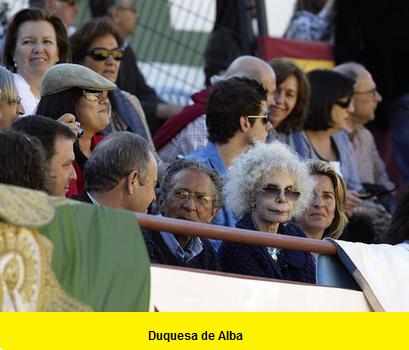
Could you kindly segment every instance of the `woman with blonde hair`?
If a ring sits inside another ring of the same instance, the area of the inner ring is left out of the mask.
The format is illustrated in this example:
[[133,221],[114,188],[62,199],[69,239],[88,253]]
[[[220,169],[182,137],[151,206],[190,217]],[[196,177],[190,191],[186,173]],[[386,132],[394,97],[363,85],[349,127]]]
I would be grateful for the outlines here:
[[336,239],[340,237],[345,227],[347,220],[344,207],[345,207],[346,189],[343,179],[329,163],[321,160],[310,160],[308,163],[309,172],[314,178],[316,182],[313,192],[313,198],[299,222],[306,236],[310,238],[319,239],[330,237]]
[[[239,220],[235,227],[251,230],[266,232],[270,234],[281,234],[298,237],[305,237],[304,232],[290,219],[302,216],[303,211],[308,205],[311,198],[314,181],[309,174],[306,164],[284,144],[279,142],[274,142],[270,144],[259,143],[237,157],[229,168],[225,188],[225,201]],[[283,250],[272,247],[268,247],[227,242],[223,242],[218,252],[223,271],[279,279],[291,280],[300,282],[315,283],[315,266],[311,253],[289,250]]]

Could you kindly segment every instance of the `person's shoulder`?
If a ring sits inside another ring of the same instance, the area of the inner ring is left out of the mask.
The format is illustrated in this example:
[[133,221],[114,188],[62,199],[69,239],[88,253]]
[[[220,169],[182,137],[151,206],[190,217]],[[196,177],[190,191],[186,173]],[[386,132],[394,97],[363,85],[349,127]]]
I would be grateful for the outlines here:
[[213,154],[212,153],[209,147],[209,144],[207,144],[207,145],[194,151],[184,157],[187,159],[195,159],[202,162],[207,162],[211,156]]

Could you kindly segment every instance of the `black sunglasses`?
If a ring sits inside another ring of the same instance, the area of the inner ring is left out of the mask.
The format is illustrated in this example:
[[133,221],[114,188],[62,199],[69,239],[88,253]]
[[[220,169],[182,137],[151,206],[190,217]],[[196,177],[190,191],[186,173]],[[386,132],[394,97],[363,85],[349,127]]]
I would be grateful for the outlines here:
[[277,187],[269,185],[259,190],[267,196],[274,198],[275,198],[279,197],[284,191],[284,195],[287,200],[292,201],[297,201],[300,196],[300,192],[294,191],[289,189],[285,189],[283,190]]
[[259,119],[263,119],[262,120],[263,125],[267,125],[270,120],[271,113],[270,108],[269,111],[268,109],[264,115],[250,115],[246,117],[248,118]]
[[111,50],[109,50],[105,48],[94,48],[90,50],[85,53],[90,56],[95,60],[98,61],[102,61],[106,60],[109,56],[111,56],[117,61],[119,61],[123,58],[124,54],[124,50],[120,48],[116,48]]
[[351,103],[352,97],[343,97],[345,98],[341,98],[335,101],[335,104],[345,109],[349,107],[350,103]]

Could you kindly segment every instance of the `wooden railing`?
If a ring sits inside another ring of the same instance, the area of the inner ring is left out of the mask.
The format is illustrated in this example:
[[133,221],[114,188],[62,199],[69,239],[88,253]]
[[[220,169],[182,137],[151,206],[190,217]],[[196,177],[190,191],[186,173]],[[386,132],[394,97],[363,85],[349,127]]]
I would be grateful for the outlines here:
[[137,216],[140,226],[145,229],[152,230],[163,231],[191,236],[197,236],[219,240],[223,240],[248,244],[276,247],[286,249],[290,249],[313,252],[328,255],[336,255],[336,248],[334,244],[328,241],[304,238],[293,237],[279,234],[275,234],[227,227],[193,222],[138,213]]

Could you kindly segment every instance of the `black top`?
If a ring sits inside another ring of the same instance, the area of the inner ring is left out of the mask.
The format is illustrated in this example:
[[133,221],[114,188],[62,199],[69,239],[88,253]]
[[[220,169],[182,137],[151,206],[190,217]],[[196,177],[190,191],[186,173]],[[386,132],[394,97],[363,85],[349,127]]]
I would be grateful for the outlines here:
[[[290,280],[294,281],[310,283],[315,283],[315,263],[311,253],[307,252],[292,250],[281,250],[276,262],[272,257],[266,247],[253,245],[234,243],[224,241],[218,252],[222,271],[278,279]],[[303,232],[294,222],[287,222],[279,226],[278,233],[291,236],[300,237],[305,237]],[[255,226],[251,218],[251,214],[247,213],[236,225],[236,227],[251,230],[256,230]]]

